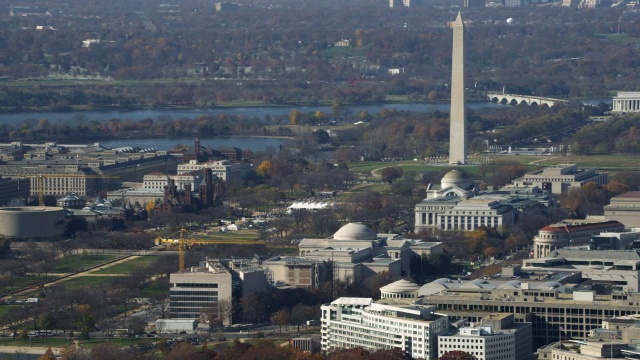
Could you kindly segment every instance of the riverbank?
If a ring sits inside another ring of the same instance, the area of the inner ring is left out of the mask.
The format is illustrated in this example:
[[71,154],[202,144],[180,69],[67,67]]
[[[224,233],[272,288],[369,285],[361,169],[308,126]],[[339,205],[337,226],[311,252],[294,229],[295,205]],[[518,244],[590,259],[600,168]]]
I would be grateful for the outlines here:
[[[267,116],[273,117],[282,116],[288,117],[292,110],[297,110],[304,113],[308,113],[320,111],[326,114],[331,114],[333,110],[331,105],[320,105],[318,106],[265,106],[243,107],[219,107],[208,109],[201,109],[189,107],[180,107],[172,108],[166,107],[160,108],[132,110],[119,109],[115,110],[93,110],[58,112],[44,111],[40,112],[34,111],[23,111],[16,113],[6,112],[0,114],[0,124],[16,124],[26,120],[41,120],[45,119],[50,122],[57,121],[108,121],[113,119],[137,121],[147,119],[157,120],[188,118],[193,119],[203,115],[214,115],[225,114],[229,115],[263,119]],[[355,114],[361,111],[365,111],[373,115],[385,109],[392,110],[426,113],[438,111],[443,112],[449,112],[450,104],[446,102],[436,103],[410,103],[345,105],[342,110]],[[509,108],[506,106],[489,102],[468,102],[467,107],[473,110],[479,110],[487,108]]]
[[[248,108],[300,108],[329,107],[333,106],[334,102],[330,100],[321,100],[313,102],[301,103],[290,103],[278,104],[266,103],[259,101],[247,101],[237,100],[235,101],[223,102],[211,107],[202,107],[178,105],[154,106],[156,105],[139,105],[121,106],[117,105],[105,106],[86,105],[50,106],[39,106],[16,108],[0,108],[0,114],[46,113],[62,113],[77,112],[77,113],[102,111],[107,112],[120,112],[125,113],[139,111],[191,111],[232,110]],[[341,105],[346,107],[369,106],[406,105],[413,104],[436,105],[447,105],[451,102],[449,100],[435,101],[417,101],[406,96],[393,96],[382,102],[369,102],[341,103]],[[488,101],[480,100],[468,100],[467,103],[488,103]]]

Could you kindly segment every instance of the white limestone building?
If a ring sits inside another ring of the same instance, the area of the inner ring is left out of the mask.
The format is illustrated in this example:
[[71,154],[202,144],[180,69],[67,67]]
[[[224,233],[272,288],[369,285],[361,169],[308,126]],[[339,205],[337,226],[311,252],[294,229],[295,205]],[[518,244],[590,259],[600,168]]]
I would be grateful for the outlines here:
[[605,217],[612,220],[616,220],[624,224],[625,228],[640,227],[640,191],[630,191],[611,198],[610,203],[604,207],[604,213]]
[[510,226],[516,223],[521,213],[541,208],[555,203],[550,191],[544,191],[535,186],[510,186],[490,192],[480,192],[473,180],[466,177],[462,171],[455,169],[444,175],[440,184],[429,184],[426,193],[426,198],[415,206],[415,231],[430,230],[451,231],[449,230],[472,231],[481,226],[486,227],[501,228]]
[[372,352],[381,349],[392,349],[397,348],[403,350],[413,358],[420,359],[435,359],[437,354],[437,336],[447,331],[449,326],[448,318],[434,313],[434,307],[408,304],[390,304],[374,303],[371,298],[354,298],[342,297],[330,303],[321,306],[321,339],[322,352],[330,352],[340,349],[360,347]]
[[536,186],[543,190],[548,190],[555,194],[560,194],[568,192],[572,188],[579,188],[588,183],[593,182],[600,185],[606,185],[608,182],[608,173],[599,173],[592,169],[579,169],[576,164],[560,164],[555,166],[545,168],[526,174],[521,178],[514,181],[514,184],[518,186]]
[[496,228],[502,228],[515,224],[516,214],[516,210],[510,206],[503,204],[496,200],[478,197],[461,201],[450,209],[446,210],[441,214],[437,214],[436,219],[435,227],[440,230],[454,230],[473,231],[479,227]]
[[299,257],[331,263],[337,279],[349,282],[359,282],[372,275],[385,271],[390,273],[393,277],[398,278],[411,275],[410,262],[412,256],[418,256],[435,254],[443,251],[443,244],[439,242],[427,242],[411,239],[405,239],[396,234],[378,234],[366,225],[358,223],[350,223],[340,228],[331,238],[306,238],[301,240],[299,244]]
[[412,302],[417,299],[420,286],[410,281],[403,279],[394,282],[380,288],[381,296],[382,299],[395,299]]
[[533,240],[533,258],[547,257],[553,251],[571,245],[587,245],[592,236],[605,232],[624,231],[624,226],[621,222],[607,220],[600,217],[594,217],[585,219],[565,219],[560,222],[546,226],[540,229]]
[[640,92],[618,92],[614,98],[613,96],[613,101],[612,112],[615,113],[640,112]]

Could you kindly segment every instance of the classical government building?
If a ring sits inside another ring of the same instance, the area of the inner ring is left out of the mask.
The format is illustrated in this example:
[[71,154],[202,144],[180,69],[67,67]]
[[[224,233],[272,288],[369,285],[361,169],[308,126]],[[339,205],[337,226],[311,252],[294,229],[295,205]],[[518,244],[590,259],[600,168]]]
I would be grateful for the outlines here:
[[586,218],[588,219],[566,219],[558,223],[546,226],[539,230],[537,235],[533,239],[533,258],[547,257],[553,251],[571,245],[585,245],[589,244],[591,237],[599,234],[603,232],[618,232],[624,230],[624,225],[618,221],[612,220],[607,220],[601,217]]
[[[443,242],[427,242],[410,239],[405,239],[395,234],[378,234],[366,225],[358,223],[350,223],[340,228],[331,238],[306,238],[301,240],[299,244],[299,257],[308,260],[315,260],[333,265],[331,270],[336,279],[349,282],[359,282],[374,274],[385,271],[397,278],[411,275],[410,265],[411,257],[435,254],[443,251]],[[275,266],[275,261],[270,263]],[[287,261],[292,262],[291,257]]]
[[479,227],[500,228],[511,226],[516,223],[521,213],[534,210],[555,203],[549,191],[543,191],[535,186],[522,186],[508,187],[495,191],[481,193],[477,186],[472,179],[467,178],[461,170],[454,169],[443,176],[440,184],[429,184],[426,193],[426,198],[415,206],[415,231],[430,230],[451,231],[449,230],[472,231]]
[[612,112],[615,113],[640,112],[640,92],[618,92],[614,98],[613,96],[613,101]]

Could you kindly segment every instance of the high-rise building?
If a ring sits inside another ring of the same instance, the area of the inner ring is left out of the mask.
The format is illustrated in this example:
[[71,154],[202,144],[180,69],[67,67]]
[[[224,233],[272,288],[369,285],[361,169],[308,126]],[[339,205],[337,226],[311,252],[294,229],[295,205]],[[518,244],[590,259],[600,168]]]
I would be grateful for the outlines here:
[[450,137],[449,160],[449,164],[465,164],[467,159],[466,146],[466,127],[465,104],[464,64],[464,24],[460,13],[458,13],[456,20],[452,23],[453,33],[452,60],[451,100],[450,119]]

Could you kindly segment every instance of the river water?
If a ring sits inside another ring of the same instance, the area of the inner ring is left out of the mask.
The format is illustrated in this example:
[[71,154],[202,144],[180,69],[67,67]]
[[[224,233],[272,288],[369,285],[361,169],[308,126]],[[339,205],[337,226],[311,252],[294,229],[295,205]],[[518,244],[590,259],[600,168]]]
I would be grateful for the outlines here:
[[[26,120],[35,120],[46,119],[51,122],[60,121],[106,121],[111,119],[132,120],[136,121],[148,118],[155,119],[165,119],[194,118],[201,115],[227,114],[263,118],[268,115],[273,117],[287,115],[293,110],[304,112],[310,112],[321,111],[327,113],[332,113],[331,106],[303,106],[301,107],[260,107],[213,109],[187,109],[183,110],[169,109],[122,111],[89,111],[0,113],[0,124],[16,124]],[[201,145],[215,148],[233,146],[254,151],[264,151],[270,148],[276,149],[281,145],[286,144],[288,140],[276,138],[264,138],[234,136],[230,137],[200,138]],[[450,112],[450,103],[415,103],[411,104],[350,105],[345,106],[348,111],[355,113],[364,110],[374,115],[384,109],[426,113],[438,111],[443,112]],[[117,147],[157,148],[163,150],[172,148],[178,144],[193,146],[194,138],[174,138],[130,139],[117,139],[99,142],[102,145],[110,148]],[[469,102],[466,107],[472,110],[508,108],[504,105],[487,102]],[[597,103],[604,99],[597,99],[592,101]]]
[[[50,121],[70,121],[87,120],[106,121],[115,118],[125,120],[140,120],[148,118],[153,119],[164,118],[168,119],[189,118],[194,118],[201,115],[229,114],[263,118],[268,115],[273,116],[287,115],[293,110],[304,112],[310,112],[321,111],[327,113],[332,113],[331,106],[318,106],[308,107],[261,107],[210,109],[187,109],[183,110],[167,109],[120,111],[83,111],[61,112],[38,112],[4,113],[0,114],[0,124],[15,124],[28,119],[34,120],[46,119]],[[449,112],[450,107],[449,103],[418,103],[414,104],[392,104],[370,105],[349,105],[344,107],[353,113],[364,110],[374,115],[384,109],[395,109],[402,111],[422,112],[426,113],[438,111]],[[488,102],[479,102],[475,103],[467,103],[467,107],[473,110],[489,108],[501,108],[505,106]]]
[[[272,148],[277,152],[280,145],[284,145],[290,140],[279,138],[264,138],[235,136],[229,137],[199,138],[201,145],[214,148],[227,147],[236,147],[242,149],[249,149],[253,151],[264,151]],[[160,150],[167,150],[173,148],[178,144],[186,145],[193,150],[194,142],[194,137],[179,137],[177,138],[163,138],[141,139],[117,139],[105,141],[99,141],[100,145],[110,148],[123,147],[138,147],[142,149],[151,148],[156,148]]]

